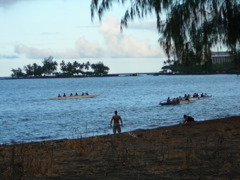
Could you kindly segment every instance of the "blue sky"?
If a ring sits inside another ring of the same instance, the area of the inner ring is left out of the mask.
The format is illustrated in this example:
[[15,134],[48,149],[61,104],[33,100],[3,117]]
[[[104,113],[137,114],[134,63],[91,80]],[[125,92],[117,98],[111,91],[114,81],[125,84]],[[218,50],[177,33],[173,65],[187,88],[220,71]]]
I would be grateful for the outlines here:
[[12,68],[22,68],[26,65],[36,63],[41,65],[43,59],[52,55],[57,62],[63,61],[70,62],[76,61],[81,62],[91,61],[89,63],[96,63],[100,61],[110,68],[109,73],[126,73],[149,72],[156,72],[160,71],[166,58],[164,53],[158,42],[159,35],[158,35],[155,22],[156,20],[154,16],[150,16],[146,19],[129,22],[129,27],[120,32],[120,21],[124,11],[128,6],[123,6],[118,4],[111,10],[104,14],[101,23],[96,16],[91,22],[90,6],[91,0],[0,0],[0,21],[1,25],[0,36],[0,76],[10,76]]

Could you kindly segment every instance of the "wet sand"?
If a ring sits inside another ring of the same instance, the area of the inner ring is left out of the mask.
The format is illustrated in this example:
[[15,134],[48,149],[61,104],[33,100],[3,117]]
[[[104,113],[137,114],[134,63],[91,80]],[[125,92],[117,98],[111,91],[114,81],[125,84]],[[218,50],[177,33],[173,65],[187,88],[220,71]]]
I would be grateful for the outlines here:
[[184,125],[178,125],[146,130],[138,130],[118,135],[109,135],[71,140],[60,140],[35,143],[17,144],[8,146],[4,145],[0,146],[0,179],[65,179],[90,179],[117,179],[136,179],[140,180],[153,179],[235,179],[239,179],[240,175],[240,117],[230,117],[228,118],[196,122]]

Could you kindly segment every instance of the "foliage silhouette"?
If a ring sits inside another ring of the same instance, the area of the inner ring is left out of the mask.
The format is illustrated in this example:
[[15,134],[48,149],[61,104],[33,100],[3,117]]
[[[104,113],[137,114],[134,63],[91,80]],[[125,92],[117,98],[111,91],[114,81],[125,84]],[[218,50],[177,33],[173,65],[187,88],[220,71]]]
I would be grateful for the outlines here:
[[238,67],[238,71],[240,68],[240,51],[239,47],[240,43],[240,25],[239,21],[240,17],[240,2],[237,0],[228,0],[224,1],[212,0],[152,0],[103,0],[92,0],[91,7],[92,20],[97,12],[100,21],[105,11],[110,10],[114,3],[125,4],[129,3],[131,5],[126,10],[121,21],[121,27],[127,27],[129,21],[138,18],[142,19],[151,14],[155,14],[156,18],[156,24],[159,35],[159,42],[163,47],[169,59],[171,58],[175,61],[179,61],[181,64],[185,65],[189,64],[189,61],[194,62],[194,64],[198,66],[206,62],[211,62],[211,51],[213,48],[218,49],[226,48],[230,51],[235,63]]

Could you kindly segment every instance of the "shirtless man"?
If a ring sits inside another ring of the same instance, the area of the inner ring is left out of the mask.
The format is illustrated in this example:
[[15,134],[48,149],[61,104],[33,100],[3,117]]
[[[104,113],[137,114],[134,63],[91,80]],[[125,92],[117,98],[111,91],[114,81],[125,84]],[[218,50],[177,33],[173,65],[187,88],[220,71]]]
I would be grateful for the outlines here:
[[112,120],[114,122],[113,127],[113,133],[116,134],[116,130],[118,130],[119,135],[121,132],[120,122],[118,121],[121,121],[121,126],[123,126],[123,123],[121,118],[117,113],[117,111],[115,111],[115,115],[111,117],[113,118],[111,119],[110,123],[110,127],[112,127]]

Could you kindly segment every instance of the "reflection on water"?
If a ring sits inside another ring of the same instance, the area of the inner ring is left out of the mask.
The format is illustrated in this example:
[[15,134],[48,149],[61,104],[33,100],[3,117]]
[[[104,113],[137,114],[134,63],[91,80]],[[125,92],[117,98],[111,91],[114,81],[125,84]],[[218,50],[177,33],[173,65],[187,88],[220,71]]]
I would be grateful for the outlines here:
[[[239,98],[240,78],[235,75],[191,75],[187,76],[148,76],[126,77],[85,78],[45,79],[7,80],[0,81],[0,143],[22,142],[39,141],[52,139],[73,138],[108,134],[113,132],[109,127],[109,123],[114,111],[118,110],[123,119],[124,123],[123,131],[129,131],[142,128],[143,129],[178,124],[184,114],[189,114],[199,121],[236,115],[240,115],[240,111]],[[167,97],[172,97],[182,96],[187,93],[196,93],[207,93],[213,96],[209,99],[199,100],[193,103],[174,106],[160,106],[159,102],[167,99]],[[48,97],[53,97],[64,93],[68,94],[77,92],[80,94],[87,91],[92,94],[101,94],[98,97],[89,99],[49,100]]]

